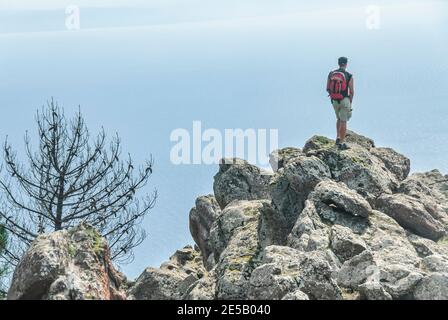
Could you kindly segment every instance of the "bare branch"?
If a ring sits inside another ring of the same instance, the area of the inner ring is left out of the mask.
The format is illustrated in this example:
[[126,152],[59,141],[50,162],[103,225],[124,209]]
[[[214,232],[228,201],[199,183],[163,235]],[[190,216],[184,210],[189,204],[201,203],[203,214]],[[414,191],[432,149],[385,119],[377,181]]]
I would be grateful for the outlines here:
[[107,137],[103,127],[93,140],[91,138],[80,109],[71,120],[66,119],[62,108],[52,99],[36,115],[38,146],[34,152],[29,135],[27,131],[24,138],[27,167],[23,166],[18,160],[16,154],[6,139],[3,148],[5,175],[0,178],[0,190],[4,191],[0,206],[0,220],[11,239],[2,258],[12,263],[17,262],[23,252],[38,234],[68,228],[84,221],[92,224],[105,236],[110,243],[112,255],[117,261],[127,261],[132,258],[132,249],[143,241],[146,235],[140,225],[144,218],[154,206],[157,196],[156,192],[142,200],[141,206],[137,194],[144,190],[152,173],[153,162],[151,157],[139,170],[134,169],[134,164],[130,155],[125,161],[121,160],[121,142],[117,134],[108,146]]

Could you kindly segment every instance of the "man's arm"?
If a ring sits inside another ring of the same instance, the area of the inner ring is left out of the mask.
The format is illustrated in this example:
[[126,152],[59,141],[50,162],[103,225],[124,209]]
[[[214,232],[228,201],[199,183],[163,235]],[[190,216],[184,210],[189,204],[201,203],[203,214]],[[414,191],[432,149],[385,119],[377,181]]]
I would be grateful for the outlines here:
[[351,103],[353,102],[354,94],[355,94],[354,87],[354,80],[353,76],[352,76],[349,82],[349,89],[350,93],[349,94],[350,101]]

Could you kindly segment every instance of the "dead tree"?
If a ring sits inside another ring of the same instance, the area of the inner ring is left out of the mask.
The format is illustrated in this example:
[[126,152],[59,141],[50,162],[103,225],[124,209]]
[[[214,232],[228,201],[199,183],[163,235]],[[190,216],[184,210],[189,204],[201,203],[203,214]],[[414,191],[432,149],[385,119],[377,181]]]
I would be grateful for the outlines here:
[[0,179],[0,189],[3,195],[0,207],[0,221],[9,234],[8,245],[3,256],[11,264],[16,265],[23,252],[39,234],[70,228],[82,222],[90,223],[107,239],[111,249],[111,255],[114,260],[121,263],[133,260],[132,249],[140,244],[146,236],[140,222],[154,205],[157,195],[156,191],[143,197],[136,197],[138,191],[146,185],[153,169],[152,157],[136,169],[129,154],[126,160],[121,160],[121,143],[117,134],[108,144],[103,128],[92,141],[80,110],[72,119],[66,120],[63,110],[52,100],[35,115],[38,129],[38,150],[33,152],[30,136],[25,133],[25,146],[27,165],[20,164],[16,153],[6,139],[3,149],[5,174]]

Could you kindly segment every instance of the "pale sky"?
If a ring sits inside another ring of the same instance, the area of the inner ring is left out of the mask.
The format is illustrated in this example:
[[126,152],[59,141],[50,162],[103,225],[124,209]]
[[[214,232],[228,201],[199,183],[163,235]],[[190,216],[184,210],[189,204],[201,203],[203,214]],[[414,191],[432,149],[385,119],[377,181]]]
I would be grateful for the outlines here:
[[[35,132],[34,111],[53,96],[71,114],[80,104],[92,133],[103,126],[109,134],[119,131],[125,152],[130,152],[138,163],[153,153],[155,160],[154,174],[146,191],[158,188],[160,198],[144,224],[149,236],[135,252],[135,262],[121,267],[131,279],[150,266],[157,266],[184,245],[193,243],[188,228],[188,214],[197,196],[212,192],[213,176],[219,169],[214,165],[173,165],[169,158],[171,148],[170,133],[177,128],[191,129],[193,121],[201,120],[204,128],[255,128],[278,129],[280,146],[303,146],[306,139],[315,134],[334,136],[334,115],[323,87],[329,70],[334,67],[340,55],[349,56],[349,70],[355,74],[357,91],[351,128],[373,138],[379,145],[392,147],[410,157],[413,172],[438,168],[448,174],[448,107],[448,42],[448,1],[362,0],[337,1],[259,0],[162,0],[152,1],[0,0],[0,143],[8,136],[15,149],[22,152],[24,131]],[[67,31],[65,25],[65,8],[66,4],[78,4],[81,11],[81,30]],[[378,30],[366,29],[366,5],[376,5],[381,7],[381,24]],[[334,16],[342,18],[336,27],[331,23]]]

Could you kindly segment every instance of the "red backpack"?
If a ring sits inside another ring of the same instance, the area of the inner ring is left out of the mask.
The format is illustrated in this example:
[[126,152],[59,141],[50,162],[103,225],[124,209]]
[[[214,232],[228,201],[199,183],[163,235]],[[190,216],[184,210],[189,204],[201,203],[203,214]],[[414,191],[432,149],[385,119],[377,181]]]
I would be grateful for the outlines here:
[[331,99],[334,100],[341,100],[345,98],[348,91],[348,82],[345,73],[341,71],[337,70],[330,73],[328,79],[327,86],[327,90]]

